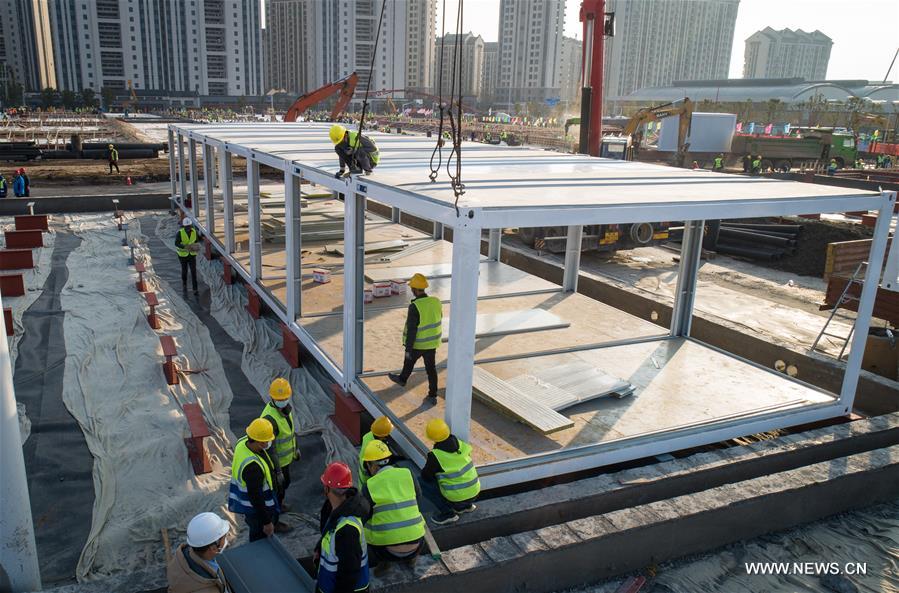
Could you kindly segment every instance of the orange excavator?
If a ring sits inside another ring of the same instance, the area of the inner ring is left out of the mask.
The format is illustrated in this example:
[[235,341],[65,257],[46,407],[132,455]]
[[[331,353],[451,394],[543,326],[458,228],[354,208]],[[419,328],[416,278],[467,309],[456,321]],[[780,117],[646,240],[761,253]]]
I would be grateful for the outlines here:
[[352,98],[358,81],[358,75],[354,72],[349,76],[314,90],[299,97],[289,108],[284,117],[283,122],[295,122],[306,110],[339,92],[339,96],[336,103],[331,112],[331,119],[334,120],[341,115]]

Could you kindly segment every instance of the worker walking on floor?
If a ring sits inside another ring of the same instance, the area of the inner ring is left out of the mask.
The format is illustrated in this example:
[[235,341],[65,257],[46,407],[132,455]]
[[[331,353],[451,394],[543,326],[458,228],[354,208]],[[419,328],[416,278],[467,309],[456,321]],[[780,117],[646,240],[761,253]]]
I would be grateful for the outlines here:
[[761,164],[761,159],[762,159],[761,155],[757,155],[752,159],[751,164],[751,176],[759,176],[761,172],[762,165]]
[[181,544],[167,560],[168,593],[230,593],[231,589],[215,557],[227,548],[227,536],[230,530],[230,524],[213,512],[204,512],[195,516],[187,526],[187,544]]
[[438,298],[429,296],[425,292],[429,285],[427,279],[421,274],[416,273],[408,282],[414,297],[409,307],[403,337],[403,344],[405,348],[403,369],[399,375],[390,373],[387,378],[404,387],[417,361],[423,359],[428,380],[428,392],[426,401],[434,405],[437,400],[437,388],[436,351],[441,342],[442,334],[442,304]]
[[369,478],[363,457],[363,454],[368,444],[374,440],[378,440],[385,443],[392,452],[396,451],[395,447],[387,441],[394,427],[390,419],[385,416],[381,416],[374,420],[371,426],[371,430],[362,437],[359,456],[359,471],[360,485],[364,486]]
[[7,181],[5,177],[0,173],[0,198],[6,198],[8,191]]
[[198,288],[196,265],[196,256],[199,250],[199,244],[200,234],[189,218],[183,218],[181,227],[176,235],[175,242],[176,250],[181,266],[182,292],[186,294],[187,290],[187,281],[188,271],[190,271],[194,295],[199,295]]
[[474,465],[471,456],[472,447],[466,442],[451,434],[449,427],[443,419],[435,418],[430,420],[426,426],[426,435],[435,445],[427,456],[426,463],[421,472],[422,486],[427,496],[438,506],[438,513],[431,517],[435,524],[447,524],[458,520],[458,513],[467,513],[476,510],[475,501],[480,492],[480,484],[477,470]]
[[108,174],[112,175],[113,167],[118,174],[120,171],[117,163],[119,158],[118,152],[114,144],[110,143],[108,146],[108,158],[109,172]]
[[246,430],[246,435],[237,442],[234,451],[228,502],[229,511],[243,515],[250,531],[249,541],[252,542],[274,534],[280,511],[275,489],[274,474],[275,466],[268,452],[274,440],[274,433],[269,421],[258,418],[252,421]]
[[329,136],[339,157],[340,169],[335,175],[336,179],[346,175],[346,170],[349,169],[349,174],[358,174],[363,173],[370,175],[379,162],[379,151],[374,141],[369,137],[350,130],[339,124],[333,124],[330,129]]
[[836,159],[831,159],[829,163],[826,171],[828,176],[834,176],[837,171],[839,167]]
[[723,153],[719,153],[715,158],[713,162],[713,171],[718,172],[724,172],[724,165],[725,159]]
[[[260,417],[266,420],[271,424],[274,435],[274,445],[270,455],[275,463],[275,469],[277,489],[277,496],[282,513],[290,511],[290,506],[284,503],[286,492],[291,483],[291,475],[290,466],[292,462],[299,459],[295,429],[296,424],[291,405],[292,390],[289,382],[285,379],[278,377],[270,384],[269,393],[271,400],[265,407]],[[277,523],[276,531],[283,529],[284,523]]]
[[363,459],[370,477],[363,489],[363,495],[372,507],[371,518],[365,523],[365,537],[369,547],[370,563],[373,568],[384,562],[404,561],[411,563],[416,559],[424,540],[425,522],[419,510],[420,487],[409,469],[391,465],[391,452],[385,443],[372,439],[363,452]]
[[325,496],[325,501],[320,513],[320,524],[321,538],[316,546],[314,557],[318,563],[316,593],[355,593],[369,591],[369,574],[368,551],[363,524],[372,511],[369,503],[353,486],[351,469],[345,464],[338,461],[328,465],[321,477]]

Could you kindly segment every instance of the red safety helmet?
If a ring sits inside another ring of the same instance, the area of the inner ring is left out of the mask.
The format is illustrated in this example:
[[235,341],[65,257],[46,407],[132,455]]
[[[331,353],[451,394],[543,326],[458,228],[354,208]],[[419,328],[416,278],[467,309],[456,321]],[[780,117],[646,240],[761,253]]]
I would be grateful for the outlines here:
[[352,487],[353,483],[351,470],[345,463],[339,462],[334,462],[328,465],[321,477],[321,482],[326,486],[332,488],[344,489]]

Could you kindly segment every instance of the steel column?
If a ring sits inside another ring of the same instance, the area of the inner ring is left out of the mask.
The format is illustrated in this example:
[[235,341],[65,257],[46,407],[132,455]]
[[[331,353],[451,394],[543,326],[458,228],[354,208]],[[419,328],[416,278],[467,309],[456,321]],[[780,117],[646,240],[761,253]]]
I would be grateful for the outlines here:
[[[450,311],[448,353],[445,415],[453,433],[464,440],[469,440],[472,390],[472,373],[474,363],[479,262],[480,256],[480,229],[463,223],[453,228],[453,244]],[[467,219],[460,218],[460,222]]]
[[179,204],[184,206],[187,194],[185,152],[186,154],[185,142],[183,136],[179,133],[177,135],[178,157],[178,176],[180,188]]
[[443,228],[444,228],[443,224],[436,221],[434,221],[433,225],[432,238],[435,240],[439,240],[443,239]]
[[205,213],[206,219],[205,224],[207,231],[206,235],[215,235],[215,229],[213,199],[214,189],[215,151],[214,147],[206,143],[203,143],[203,152],[205,207]]
[[851,411],[855,397],[862,360],[867,340],[874,304],[879,286],[893,210],[897,193],[893,192],[882,192],[883,203],[878,213],[863,286],[860,295],[849,357],[847,361],[839,400],[847,414]]
[[259,191],[259,163],[251,157],[246,159],[247,170],[248,212],[249,238],[250,268],[251,275],[256,282],[260,281],[262,274],[261,233]]
[[690,335],[699,268],[701,256],[704,221],[700,220],[684,221],[684,229],[682,241],[681,254],[670,331],[670,336],[685,337]]
[[286,283],[287,294],[285,306],[288,317],[295,320],[301,315],[301,296],[302,286],[301,263],[301,229],[300,180],[289,170],[284,174],[285,194],[285,226],[286,238],[285,245]]
[[42,589],[34,532],[25,464],[24,460],[5,323],[0,322],[0,407],[0,543],[0,572],[9,582],[0,583],[0,587],[9,586],[11,591],[38,591]]
[[391,221],[398,224],[401,220],[401,212],[400,208],[393,206],[391,209]]
[[221,172],[220,178],[223,201],[223,217],[225,249],[229,254],[235,252],[234,216],[233,199],[233,187],[232,158],[230,152],[224,148],[219,151],[220,170]]
[[190,181],[191,179],[191,187],[192,213],[195,220],[199,215],[199,188],[198,171],[196,153],[196,140],[190,138],[188,142]]
[[352,383],[362,370],[363,358],[363,334],[364,312],[363,300],[365,247],[364,238],[365,211],[366,201],[364,196],[349,191],[345,196],[344,243],[344,291],[343,328],[344,348],[343,352],[344,390],[349,391]]
[[578,226],[572,225],[568,227],[567,234],[565,260],[562,286],[565,292],[576,292],[577,288],[581,255],[581,249],[583,234],[583,226]]
[[500,261],[501,247],[501,243],[503,228],[490,228],[488,236],[488,259],[492,261]]
[[[890,249],[883,275],[882,286],[884,289],[899,292],[899,243],[894,232],[894,237]],[[899,223],[899,216],[897,216],[897,223]]]
[[176,199],[177,191],[176,164],[176,143],[176,137],[173,129],[169,128],[167,131],[168,147],[169,147],[168,154],[170,178],[170,189],[172,206],[171,207],[171,212],[174,212],[174,203]]

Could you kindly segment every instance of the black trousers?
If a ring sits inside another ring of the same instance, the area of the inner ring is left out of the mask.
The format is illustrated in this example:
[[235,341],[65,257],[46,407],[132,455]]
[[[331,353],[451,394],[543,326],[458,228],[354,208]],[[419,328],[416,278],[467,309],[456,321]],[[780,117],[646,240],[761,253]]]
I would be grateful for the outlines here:
[[111,174],[113,170],[113,166],[118,174],[119,172],[119,168],[117,164],[117,161],[109,161],[109,173]]
[[[245,514],[245,520],[250,530],[249,537],[250,542],[256,541],[265,538],[266,536],[263,530],[264,525],[258,514]],[[272,524],[274,525],[278,523],[278,514],[272,514]]]
[[437,381],[437,372],[435,360],[436,354],[436,349],[426,350],[417,350],[413,349],[411,352],[411,357],[404,358],[404,364],[400,376],[403,381],[407,381],[412,372],[414,366],[420,358],[423,359],[427,375],[429,388],[428,393],[428,397],[436,397],[438,388]]
[[277,496],[279,504],[283,504],[287,489],[290,487],[291,481],[290,465],[281,468],[281,472],[283,476],[283,484],[278,490]]
[[186,257],[178,257],[181,265],[181,271],[182,287],[186,289],[187,283],[188,270],[189,268],[192,281],[192,287],[194,291],[198,290],[196,263],[196,255],[191,255]]

